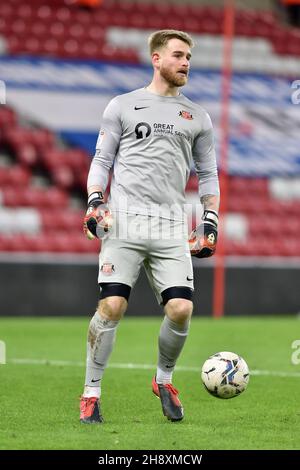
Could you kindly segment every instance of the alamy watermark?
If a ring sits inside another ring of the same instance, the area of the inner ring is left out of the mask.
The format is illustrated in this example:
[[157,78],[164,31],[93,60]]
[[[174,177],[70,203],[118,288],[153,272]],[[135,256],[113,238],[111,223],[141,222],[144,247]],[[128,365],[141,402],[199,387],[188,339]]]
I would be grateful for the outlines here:
[[296,105],[300,104],[300,80],[296,80],[292,82],[291,87],[292,88],[296,90],[292,92],[291,99],[292,103]]
[[6,364],[6,347],[5,342],[0,340],[0,364]]
[[0,80],[0,104],[1,104],[5,105],[6,103],[6,86],[4,81]]
[[[142,207],[134,207],[126,197],[121,196],[112,204],[110,204],[111,214],[108,221],[104,212],[103,219],[98,222],[97,232],[99,238],[104,238],[108,235],[110,239],[136,240],[140,239],[149,240],[160,240],[183,239],[187,240],[191,230],[200,225],[202,221],[203,207],[201,203],[197,204],[186,203],[182,205],[178,204],[169,205],[167,204],[152,204]],[[103,206],[99,206],[99,214],[106,210]],[[103,233],[103,227],[107,224],[111,227]]]
[[291,357],[291,361],[293,365],[299,365],[300,363],[300,339],[296,340],[295,339],[291,345],[292,349],[296,350],[292,353]]

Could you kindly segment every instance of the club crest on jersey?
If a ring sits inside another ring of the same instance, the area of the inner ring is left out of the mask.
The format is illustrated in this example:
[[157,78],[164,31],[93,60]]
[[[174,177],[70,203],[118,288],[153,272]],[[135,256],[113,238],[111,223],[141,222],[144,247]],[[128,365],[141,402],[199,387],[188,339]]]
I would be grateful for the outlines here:
[[100,269],[102,273],[106,275],[111,275],[114,271],[115,273],[115,268],[113,264],[109,263],[103,263]]
[[189,120],[193,120],[193,116],[187,111],[183,110],[179,112],[179,116],[185,119]]

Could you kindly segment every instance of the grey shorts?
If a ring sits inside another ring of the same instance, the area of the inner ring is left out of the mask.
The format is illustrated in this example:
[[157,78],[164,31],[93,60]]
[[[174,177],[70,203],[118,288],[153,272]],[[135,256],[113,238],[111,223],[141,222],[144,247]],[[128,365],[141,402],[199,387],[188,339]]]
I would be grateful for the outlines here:
[[181,286],[188,287],[193,290],[193,268],[189,249],[187,227],[181,222],[141,215],[131,215],[123,213],[116,213],[114,217],[113,231],[103,240],[99,257],[99,270],[98,283],[123,283],[133,288],[137,280],[142,266],[145,270],[151,286],[159,303],[162,303],[161,293],[168,288]]

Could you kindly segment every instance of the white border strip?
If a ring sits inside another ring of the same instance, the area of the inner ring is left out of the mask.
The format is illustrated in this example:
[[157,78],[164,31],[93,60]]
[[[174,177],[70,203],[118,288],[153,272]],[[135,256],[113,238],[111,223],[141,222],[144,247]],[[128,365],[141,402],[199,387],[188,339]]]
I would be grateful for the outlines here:
[[[67,366],[84,367],[86,362],[80,361],[68,361],[58,360],[36,359],[14,358],[7,361],[8,364],[27,365]],[[291,377],[300,378],[300,372],[286,372],[280,371],[258,370],[251,370],[249,375],[256,376],[263,376],[286,377]],[[156,370],[157,365],[151,364],[145,364],[123,363],[110,363],[108,368],[120,369],[147,370]],[[200,367],[184,366],[177,366],[175,371],[188,372],[196,372],[200,374]]]

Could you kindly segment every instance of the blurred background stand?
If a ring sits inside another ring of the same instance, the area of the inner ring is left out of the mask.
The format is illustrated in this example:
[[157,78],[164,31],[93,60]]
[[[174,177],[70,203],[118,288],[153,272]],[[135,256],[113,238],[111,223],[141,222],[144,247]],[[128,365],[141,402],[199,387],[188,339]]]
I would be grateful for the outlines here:
[[283,22],[291,26],[300,28],[300,0],[274,0],[274,7],[275,11],[278,15],[279,19]]

